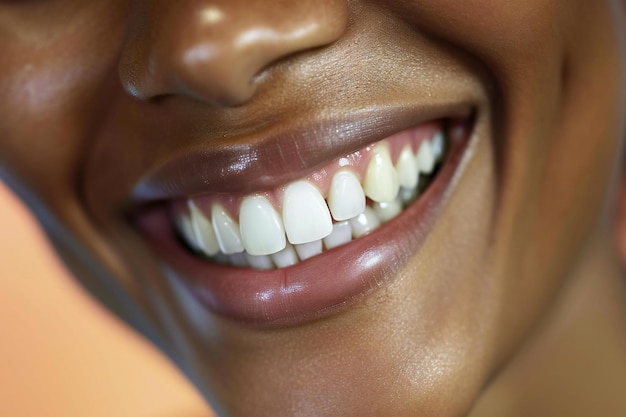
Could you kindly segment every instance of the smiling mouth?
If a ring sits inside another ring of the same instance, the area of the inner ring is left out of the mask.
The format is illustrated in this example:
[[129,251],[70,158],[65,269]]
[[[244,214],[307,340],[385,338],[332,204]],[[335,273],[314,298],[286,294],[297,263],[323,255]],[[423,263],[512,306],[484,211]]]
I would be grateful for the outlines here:
[[424,193],[436,176],[439,166],[445,158],[451,121],[441,120],[420,125],[403,131],[337,159],[306,177],[269,191],[241,196],[207,196],[186,199],[172,203],[172,222],[178,236],[191,253],[212,262],[228,265],[260,269],[286,268],[367,235],[393,219]]
[[138,217],[138,223],[159,255],[179,272],[180,279],[209,310],[230,319],[267,327],[292,325],[329,314],[361,298],[390,280],[413,255],[431,228],[453,184],[474,129],[474,115],[469,113],[463,116],[440,117],[400,131],[333,160],[302,176],[266,190],[254,192],[202,194],[196,196],[172,198],[158,209],[147,210]]

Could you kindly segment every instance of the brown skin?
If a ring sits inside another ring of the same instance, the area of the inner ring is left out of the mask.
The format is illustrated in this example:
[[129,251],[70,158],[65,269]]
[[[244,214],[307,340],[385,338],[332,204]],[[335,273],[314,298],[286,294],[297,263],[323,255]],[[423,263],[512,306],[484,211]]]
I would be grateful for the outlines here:
[[[506,394],[525,380],[514,368],[518,362],[538,372],[546,367],[527,352],[537,345],[572,352],[560,326],[532,332],[539,322],[558,322],[566,310],[585,311],[584,292],[569,289],[568,283],[587,283],[606,312],[605,321],[625,322],[624,298],[609,296],[624,289],[612,258],[587,255],[607,246],[605,206],[621,148],[624,74],[621,1],[536,0],[519,2],[438,0],[369,2],[332,0],[295,2],[217,1],[226,18],[216,30],[199,19],[209,2],[94,0],[53,0],[45,2],[0,2],[0,49],[3,55],[0,82],[0,153],[4,167],[44,201],[135,297],[135,301],[158,319],[165,310],[174,314],[182,333],[163,333],[188,349],[186,358],[233,416],[343,415],[356,416],[466,415],[492,377],[504,366],[505,370],[482,401],[476,415],[497,414]],[[292,114],[312,114],[324,108],[348,112],[364,103],[388,103],[414,95],[419,101],[451,93],[451,86],[467,93],[478,112],[476,149],[432,231],[408,265],[387,285],[349,309],[313,323],[276,330],[254,330],[208,314],[200,325],[194,324],[163,279],[139,235],[122,217],[132,189],[146,172],[171,155],[196,146],[223,146],[223,134],[258,130],[262,122],[290,123]],[[590,370],[583,366],[602,356],[623,364],[624,358],[603,348],[605,340],[626,341],[611,325],[600,332],[592,325],[569,321],[572,334],[599,342],[553,372],[567,381],[585,381]],[[528,396],[542,410],[577,409],[584,396],[563,397],[559,378],[549,387],[554,397]],[[253,37],[254,48],[236,47],[235,40],[245,31],[260,27],[275,30],[274,38]],[[219,52],[202,59],[184,59],[192,48],[208,44]],[[625,383],[603,372],[594,376],[594,387]],[[620,397],[603,398],[604,403],[619,406]],[[564,372],[572,363],[583,364],[577,372]],[[157,308],[152,293],[166,298]],[[313,22],[312,31],[293,32]],[[525,415],[518,406],[504,411]]]

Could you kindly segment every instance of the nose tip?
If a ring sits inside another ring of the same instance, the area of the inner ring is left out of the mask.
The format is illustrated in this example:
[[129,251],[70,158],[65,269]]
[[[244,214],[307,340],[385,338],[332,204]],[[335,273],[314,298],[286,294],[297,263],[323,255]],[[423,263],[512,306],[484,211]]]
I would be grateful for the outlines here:
[[229,106],[240,104],[250,99],[256,91],[256,75],[269,68],[277,61],[300,52],[327,45],[337,40],[345,30],[347,24],[348,8],[346,0],[303,0],[286,1],[226,0],[219,2],[199,1],[173,2],[169,0],[154,0],[146,3],[135,19],[141,19],[133,25],[139,29],[132,33],[122,56],[120,74],[127,91],[141,99],[174,94],[181,94],[218,105]]

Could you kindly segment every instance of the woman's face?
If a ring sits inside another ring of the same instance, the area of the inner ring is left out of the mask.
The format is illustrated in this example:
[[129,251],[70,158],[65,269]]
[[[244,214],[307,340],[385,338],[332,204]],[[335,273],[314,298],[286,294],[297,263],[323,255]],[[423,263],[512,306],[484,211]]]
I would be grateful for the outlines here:
[[[223,405],[235,415],[415,415],[458,415],[467,410],[486,382],[547,307],[599,217],[619,150],[623,96],[622,5],[619,1],[553,0],[287,1],[49,0],[33,2],[0,1],[0,155],[5,169],[41,198],[119,280],[145,309],[178,324],[177,342],[191,346],[193,361]],[[201,321],[188,307],[201,304]]]

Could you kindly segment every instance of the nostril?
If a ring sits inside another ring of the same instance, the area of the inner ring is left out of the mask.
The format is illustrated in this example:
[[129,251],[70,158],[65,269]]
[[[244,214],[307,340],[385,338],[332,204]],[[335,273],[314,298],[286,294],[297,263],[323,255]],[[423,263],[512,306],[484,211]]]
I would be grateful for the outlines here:
[[231,0],[219,2],[194,1],[177,7],[167,0],[155,0],[147,4],[140,19],[145,23],[129,39],[120,67],[120,75],[128,92],[138,98],[145,99],[174,94],[184,95],[219,106],[230,106],[240,104],[248,100],[255,92],[255,76],[278,60],[297,53],[329,44],[338,39],[345,30],[348,12],[346,0],[321,0],[317,2],[271,2],[248,0]]

